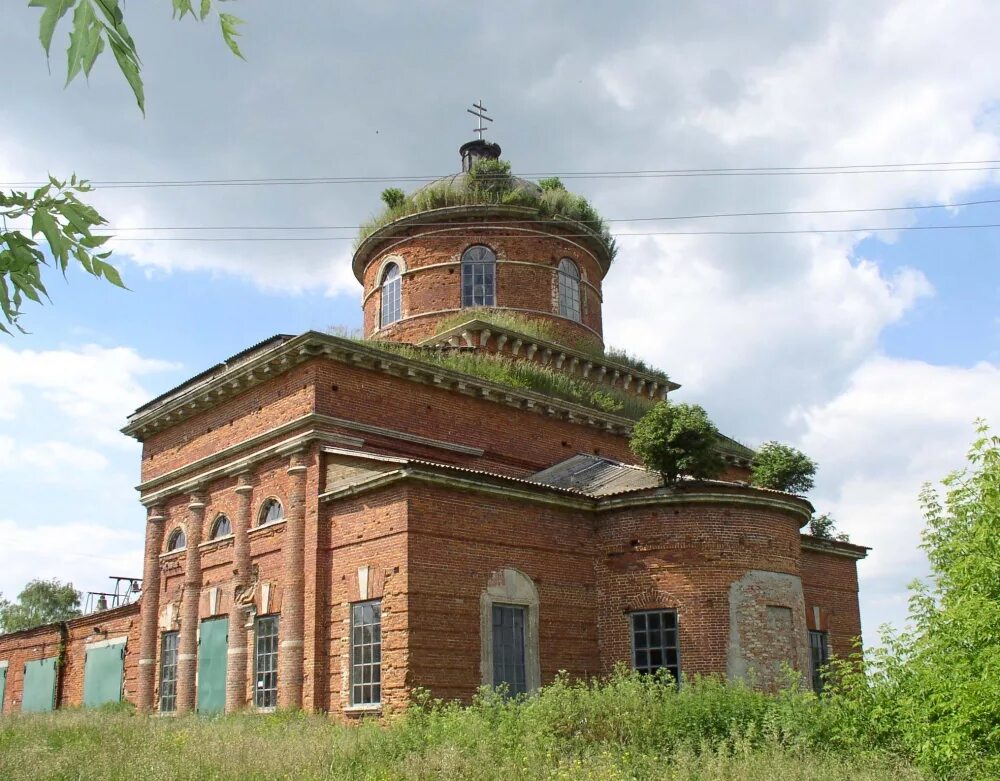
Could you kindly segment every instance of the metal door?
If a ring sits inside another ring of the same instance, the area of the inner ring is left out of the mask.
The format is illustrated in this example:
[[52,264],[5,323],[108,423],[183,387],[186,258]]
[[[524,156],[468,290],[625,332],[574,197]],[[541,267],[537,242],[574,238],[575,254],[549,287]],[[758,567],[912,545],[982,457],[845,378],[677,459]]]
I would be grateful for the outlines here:
[[219,713],[224,711],[226,683],[228,639],[228,617],[203,620],[200,630],[198,654],[197,689],[197,709],[199,713],[206,714]]
[[92,645],[87,647],[85,659],[83,703],[84,707],[97,707],[106,703],[120,702],[122,698],[125,648],[125,638]]
[[21,712],[46,712],[54,709],[57,675],[57,657],[50,658],[27,662],[24,666],[24,675]]

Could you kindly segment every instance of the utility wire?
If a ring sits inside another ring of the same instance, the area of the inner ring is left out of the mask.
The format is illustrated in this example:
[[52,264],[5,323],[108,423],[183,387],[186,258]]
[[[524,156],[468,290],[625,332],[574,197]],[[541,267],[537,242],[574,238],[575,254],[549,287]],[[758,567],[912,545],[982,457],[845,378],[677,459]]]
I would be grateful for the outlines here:
[[[983,224],[908,226],[897,227],[889,226],[828,229],[725,230],[644,232],[615,234],[615,239],[650,236],[693,236],[710,235],[731,236],[864,233],[869,232],[954,230],[975,229],[1000,229],[1000,223]],[[264,242],[353,241],[355,237],[347,236],[323,237],[305,237],[301,236],[283,237],[123,237],[110,236],[117,241],[149,242]],[[389,237],[405,240],[412,239],[426,240],[431,239],[451,240],[455,238],[456,232],[441,236],[430,236],[426,235]],[[572,234],[559,234],[559,238],[594,238],[593,232]],[[523,234],[493,235],[492,239],[523,238]],[[478,233],[484,226],[472,226],[468,233]]]
[[[804,210],[717,213],[666,216],[604,219],[606,223],[632,222],[667,221],[742,217],[865,213],[957,208],[1000,203],[1000,198],[962,202],[905,206],[838,209]],[[122,231],[220,231],[224,230],[263,231],[360,230],[363,226],[356,225],[271,226],[249,225],[247,226],[175,226],[153,227],[108,227],[107,230]],[[407,226],[431,225],[440,226],[469,226],[468,222],[414,221]],[[538,223],[540,219],[504,219],[503,225],[523,223]],[[589,220],[573,220],[582,224],[601,221]]]
[[[523,177],[559,177],[569,179],[638,178],[728,176],[838,175],[843,174],[952,172],[1000,170],[1000,160],[973,160],[969,161],[948,161],[820,166],[755,167],[741,168],[648,169],[611,171],[550,171],[517,173]],[[292,185],[409,182],[424,182],[446,177],[453,174],[436,175],[285,177],[154,180],[88,180],[93,187],[103,189],[132,188]],[[1,187],[36,187],[46,182],[0,182]]]

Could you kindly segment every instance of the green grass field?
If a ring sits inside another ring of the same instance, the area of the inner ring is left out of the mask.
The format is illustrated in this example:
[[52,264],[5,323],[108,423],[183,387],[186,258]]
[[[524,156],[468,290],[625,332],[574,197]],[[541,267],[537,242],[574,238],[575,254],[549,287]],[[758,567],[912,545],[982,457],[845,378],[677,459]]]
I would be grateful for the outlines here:
[[0,779],[6,780],[235,779],[242,781],[288,779],[663,779],[690,780],[887,781],[929,778],[888,752],[823,745],[829,724],[822,705],[804,693],[772,697],[707,681],[676,693],[673,688],[625,675],[600,685],[573,685],[559,681],[528,701],[512,702],[491,695],[468,707],[429,703],[381,723],[344,725],[323,717],[288,714],[207,719],[142,717],[123,709],[94,712],[66,711],[45,715],[0,718]]

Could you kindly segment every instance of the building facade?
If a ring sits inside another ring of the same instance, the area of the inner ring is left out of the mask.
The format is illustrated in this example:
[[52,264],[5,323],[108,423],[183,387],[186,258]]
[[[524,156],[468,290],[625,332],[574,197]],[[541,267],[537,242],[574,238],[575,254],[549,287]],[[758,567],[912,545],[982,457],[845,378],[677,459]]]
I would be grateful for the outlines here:
[[510,177],[501,198],[476,191],[475,162],[499,157],[499,146],[476,140],[462,148],[463,173],[432,184],[365,237],[354,255],[354,272],[363,288],[364,340],[313,332],[275,336],[217,365],[136,410],[123,431],[143,443],[139,496],[147,511],[142,595],[137,605],[0,637],[2,712],[127,699],[143,710],[183,713],[296,708],[350,715],[403,707],[417,686],[437,697],[469,699],[482,684],[529,693],[563,670],[574,676],[602,675],[621,663],[648,673],[664,668],[676,677],[715,673],[774,687],[790,665],[806,679],[830,653],[847,656],[860,632],[856,564],[867,548],[800,534],[813,509],[803,497],[748,486],[750,450],[723,436],[717,445],[727,469],[719,480],[682,480],[672,487],[636,464],[627,440],[636,417],[679,387],[662,373],[603,349],[602,280],[612,267],[613,250],[594,225],[543,209],[540,185]]

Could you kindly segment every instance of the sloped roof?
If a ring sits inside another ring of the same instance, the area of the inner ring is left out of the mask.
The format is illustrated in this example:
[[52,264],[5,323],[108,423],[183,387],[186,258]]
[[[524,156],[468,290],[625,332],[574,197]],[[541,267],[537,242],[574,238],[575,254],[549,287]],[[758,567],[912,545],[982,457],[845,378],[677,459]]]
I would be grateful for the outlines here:
[[661,476],[644,468],[625,464],[608,458],[586,454],[579,454],[530,476],[532,481],[556,487],[576,490],[591,496],[599,497],[623,492],[659,488],[664,484]]

